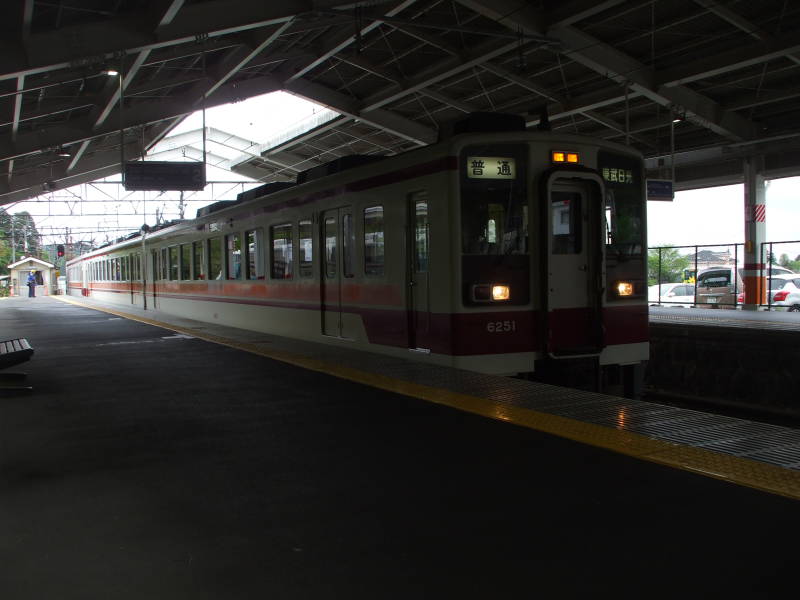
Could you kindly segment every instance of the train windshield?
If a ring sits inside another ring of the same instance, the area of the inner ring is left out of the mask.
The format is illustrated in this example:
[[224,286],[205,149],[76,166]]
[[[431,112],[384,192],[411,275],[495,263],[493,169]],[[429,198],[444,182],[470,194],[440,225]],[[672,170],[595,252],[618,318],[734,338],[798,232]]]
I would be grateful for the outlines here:
[[607,255],[621,258],[642,255],[644,244],[644,210],[642,168],[642,162],[634,157],[602,151],[598,153],[598,166],[606,187],[606,233]]
[[463,254],[486,255],[528,254],[528,214],[526,172],[527,156],[526,147],[517,145],[504,146],[471,146],[462,151],[460,158],[462,249]]

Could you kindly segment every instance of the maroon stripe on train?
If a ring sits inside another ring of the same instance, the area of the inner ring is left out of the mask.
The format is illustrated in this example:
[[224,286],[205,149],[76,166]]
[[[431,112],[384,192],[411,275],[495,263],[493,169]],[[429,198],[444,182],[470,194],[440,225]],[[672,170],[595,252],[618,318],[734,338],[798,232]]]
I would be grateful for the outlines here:
[[604,307],[603,312],[605,339],[605,345],[614,345],[649,342],[649,317],[647,305],[630,305],[628,306],[618,306]]
[[[416,331],[416,346],[440,354],[462,356],[544,351],[544,341],[539,324],[539,311],[521,310],[520,311],[442,314],[438,313],[418,314],[416,320],[424,325]],[[342,313],[359,315],[362,319],[369,343],[401,348],[407,347],[409,342],[408,317],[406,310],[394,308],[374,308],[359,306],[343,305]],[[607,307],[603,310],[605,331],[605,345],[629,344],[648,341],[648,306],[623,306],[619,307]],[[313,311],[320,311],[319,303],[280,301],[264,299],[189,295],[185,294],[159,293],[157,299],[192,300]],[[573,343],[584,335],[577,328],[572,332],[564,326],[560,334]],[[574,319],[574,323],[580,323],[582,319]]]

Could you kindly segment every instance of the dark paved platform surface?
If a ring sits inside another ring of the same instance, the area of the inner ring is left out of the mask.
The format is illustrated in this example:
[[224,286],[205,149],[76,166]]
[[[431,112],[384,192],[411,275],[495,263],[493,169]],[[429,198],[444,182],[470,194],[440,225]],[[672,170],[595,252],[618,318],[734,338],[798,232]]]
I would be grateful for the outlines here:
[[626,597],[768,598],[794,595],[800,559],[794,549],[800,528],[800,504],[795,501],[637,460],[522,428],[320,374],[148,325],[43,298],[0,301],[0,338],[27,337],[36,353],[26,366],[33,393],[0,392],[0,599],[78,599],[555,598]]

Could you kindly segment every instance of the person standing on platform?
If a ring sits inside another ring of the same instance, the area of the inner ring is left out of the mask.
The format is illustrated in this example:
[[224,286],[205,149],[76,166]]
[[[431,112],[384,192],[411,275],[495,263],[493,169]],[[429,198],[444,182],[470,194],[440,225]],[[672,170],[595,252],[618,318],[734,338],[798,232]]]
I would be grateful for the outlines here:
[[29,293],[28,297],[32,298],[35,297],[36,278],[34,273],[35,272],[31,271],[28,276],[27,280],[27,284],[29,288]]

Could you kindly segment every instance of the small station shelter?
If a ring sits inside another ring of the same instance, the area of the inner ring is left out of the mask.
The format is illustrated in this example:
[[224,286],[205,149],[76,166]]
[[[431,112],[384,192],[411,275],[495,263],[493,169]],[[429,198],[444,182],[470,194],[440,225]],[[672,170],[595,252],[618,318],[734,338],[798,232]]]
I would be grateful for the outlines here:
[[8,265],[11,285],[11,296],[28,296],[27,278],[30,272],[34,272],[37,280],[36,295],[49,295],[55,292],[55,265],[34,257],[24,257],[20,260]]

